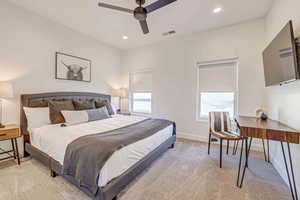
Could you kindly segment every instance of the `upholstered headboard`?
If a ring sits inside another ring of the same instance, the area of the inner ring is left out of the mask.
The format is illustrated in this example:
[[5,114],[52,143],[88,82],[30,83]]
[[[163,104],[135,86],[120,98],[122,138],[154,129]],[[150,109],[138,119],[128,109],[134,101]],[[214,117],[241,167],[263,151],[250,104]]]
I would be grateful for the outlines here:
[[57,92],[55,93],[51,93],[29,94],[25,94],[21,95],[21,101],[20,122],[20,126],[21,132],[24,137],[24,143],[29,142],[30,142],[29,131],[28,133],[27,126],[27,120],[24,111],[23,107],[47,107],[48,105],[48,101],[51,100],[63,100],[67,99],[78,100],[89,100],[93,99],[97,101],[98,100],[106,100],[110,102],[111,102],[111,96],[109,95],[93,93],[75,92]]

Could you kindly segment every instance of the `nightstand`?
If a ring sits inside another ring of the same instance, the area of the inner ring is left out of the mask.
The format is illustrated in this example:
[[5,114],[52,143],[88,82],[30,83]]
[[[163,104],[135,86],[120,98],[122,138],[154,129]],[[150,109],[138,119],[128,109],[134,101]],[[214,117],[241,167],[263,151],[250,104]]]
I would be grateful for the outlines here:
[[117,114],[124,115],[131,115],[131,113],[127,111],[118,111]]
[[[0,149],[0,155],[5,154],[10,155],[8,156],[0,159],[0,161],[12,158],[17,159],[17,162],[19,166],[20,164],[20,159],[17,142],[17,138],[21,137],[20,131],[19,130],[19,126],[15,125],[7,125],[3,128],[0,128],[0,141],[9,140],[11,140],[12,150],[9,150],[7,151],[1,148]],[[13,155],[9,154],[12,153],[13,153]]]

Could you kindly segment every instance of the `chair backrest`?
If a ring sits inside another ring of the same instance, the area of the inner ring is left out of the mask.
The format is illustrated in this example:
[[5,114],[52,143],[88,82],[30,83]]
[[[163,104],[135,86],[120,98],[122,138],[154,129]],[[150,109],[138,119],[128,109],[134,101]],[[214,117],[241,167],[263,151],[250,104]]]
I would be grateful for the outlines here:
[[232,127],[231,126],[231,121],[230,117],[229,112],[210,112],[209,115],[209,120],[210,132],[226,132],[231,131]]

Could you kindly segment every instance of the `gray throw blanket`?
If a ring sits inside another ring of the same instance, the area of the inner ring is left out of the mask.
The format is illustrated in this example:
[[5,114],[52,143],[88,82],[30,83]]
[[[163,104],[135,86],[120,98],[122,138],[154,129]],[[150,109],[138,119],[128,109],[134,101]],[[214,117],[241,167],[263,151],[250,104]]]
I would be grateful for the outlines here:
[[99,188],[98,183],[99,173],[106,162],[114,152],[126,146],[148,137],[165,128],[172,124],[173,124],[173,134],[176,134],[175,123],[167,120],[157,119],[146,119],[146,120],[124,127],[103,133],[88,135],[79,138],[70,143],[67,148],[64,159],[63,174],[67,179],[81,188],[88,191],[92,194],[96,196]]

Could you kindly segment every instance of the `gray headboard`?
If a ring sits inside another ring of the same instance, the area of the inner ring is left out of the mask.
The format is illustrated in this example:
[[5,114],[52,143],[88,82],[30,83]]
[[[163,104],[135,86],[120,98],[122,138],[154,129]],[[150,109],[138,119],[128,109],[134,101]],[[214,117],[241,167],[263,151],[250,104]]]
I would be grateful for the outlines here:
[[78,100],[89,100],[93,99],[97,101],[98,100],[106,100],[111,103],[111,96],[109,95],[93,93],[77,92],[56,92],[55,93],[51,93],[29,94],[25,94],[21,95],[21,101],[20,122],[20,126],[21,132],[24,137],[24,143],[29,142],[30,142],[29,131],[28,133],[27,126],[27,120],[24,112],[23,107],[47,107],[48,105],[48,101],[51,100],[63,100],[67,99]]

